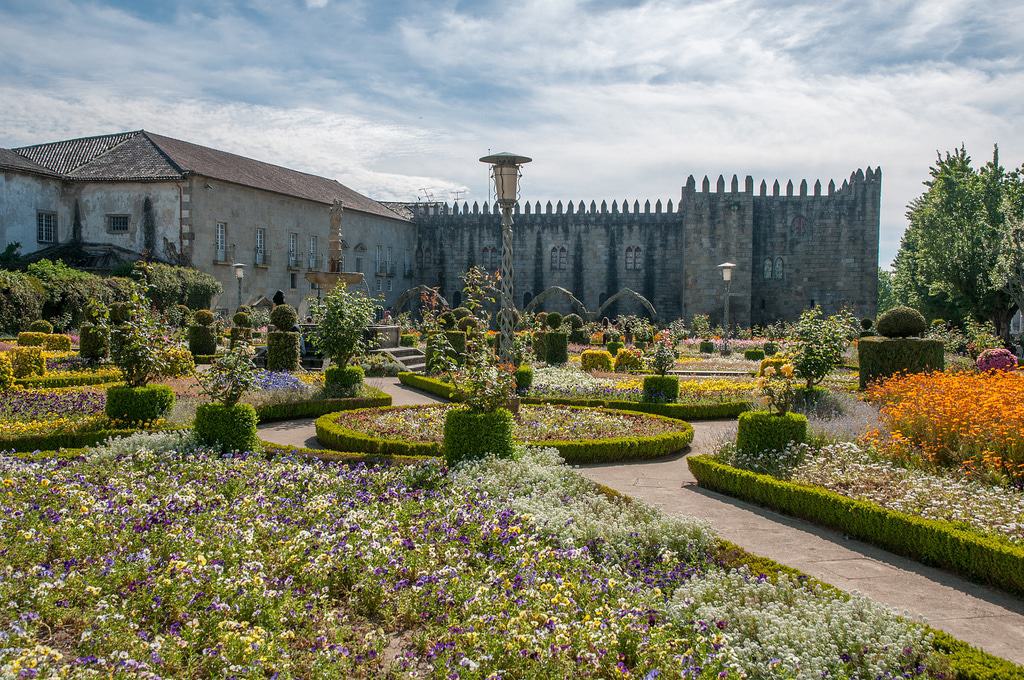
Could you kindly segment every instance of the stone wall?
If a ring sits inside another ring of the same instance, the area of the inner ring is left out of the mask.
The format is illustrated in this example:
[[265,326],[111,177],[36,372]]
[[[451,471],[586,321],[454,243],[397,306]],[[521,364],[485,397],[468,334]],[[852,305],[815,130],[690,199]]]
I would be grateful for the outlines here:
[[[542,291],[556,285],[572,292],[594,314],[643,313],[643,306],[628,296],[602,309],[606,299],[627,288],[651,300],[662,321],[708,313],[716,324],[722,322],[725,288],[718,265],[727,261],[737,264],[731,287],[731,319],[739,325],[795,318],[804,308],[817,303],[829,312],[848,305],[860,316],[874,315],[876,301],[880,188],[880,171],[869,170],[857,172],[837,191],[832,184],[823,196],[819,181],[810,196],[805,181],[797,194],[789,182],[785,196],[776,182],[771,196],[764,181],[755,195],[753,179],[719,177],[713,189],[707,176],[699,188],[692,175],[683,186],[679,202],[613,202],[525,203],[516,206],[513,231],[516,304],[521,308]],[[417,228],[416,281],[439,288],[452,304],[457,304],[462,274],[473,264],[496,270],[500,264],[500,217],[497,206],[421,204],[411,206]],[[573,307],[564,297],[556,296],[544,301],[544,309],[569,312]],[[775,278],[775,262],[781,257],[780,278]],[[772,258],[767,280],[764,261]]]

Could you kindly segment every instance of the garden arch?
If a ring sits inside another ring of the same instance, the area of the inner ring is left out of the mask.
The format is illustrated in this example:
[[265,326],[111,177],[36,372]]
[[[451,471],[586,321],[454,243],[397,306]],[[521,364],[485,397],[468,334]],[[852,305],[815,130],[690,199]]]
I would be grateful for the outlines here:
[[595,316],[597,318],[601,318],[605,310],[619,300],[625,298],[633,299],[643,306],[647,310],[651,316],[652,321],[656,321],[658,317],[656,310],[650,301],[644,296],[629,288],[623,288],[618,292],[606,299],[598,309]]
[[530,312],[549,298],[557,296],[562,297],[568,300],[578,314],[585,319],[589,318],[589,312],[584,304],[568,290],[559,286],[551,286],[536,296],[525,306],[524,311]]

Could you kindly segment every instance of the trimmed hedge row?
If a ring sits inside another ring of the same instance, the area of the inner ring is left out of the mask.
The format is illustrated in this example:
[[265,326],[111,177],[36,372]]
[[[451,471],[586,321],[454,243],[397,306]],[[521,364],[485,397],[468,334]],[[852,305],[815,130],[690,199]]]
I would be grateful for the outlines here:
[[380,390],[367,386],[363,386],[364,396],[345,398],[317,399],[261,405],[255,407],[260,423],[301,418],[318,417],[328,413],[332,413],[347,410],[382,407],[392,405],[392,397]]
[[56,373],[39,376],[30,376],[16,379],[15,384],[22,387],[35,389],[83,386],[116,383],[122,381],[122,375],[119,369],[102,369],[94,372],[64,375]]
[[[651,403],[617,400],[522,397],[520,403],[534,405],[545,404],[592,407],[631,411],[662,416],[684,421],[737,418],[739,414],[751,410],[751,404],[745,401],[702,403]],[[462,397],[452,385],[441,380],[410,372],[401,372],[398,377],[401,383],[436,395],[454,402],[462,401]]]
[[689,468],[702,486],[835,529],[854,537],[925,563],[949,569],[973,580],[991,584],[1020,595],[1024,594],[1024,547],[963,530],[948,522],[926,519],[886,509],[876,504],[850,498],[820,487],[802,485],[725,465],[705,456],[686,457]]
[[[523,442],[530,445],[556,448],[568,463],[587,463],[652,458],[679,451],[689,445],[693,441],[694,429],[687,423],[683,423],[684,427],[681,431],[641,437],[623,437],[594,440],[555,440],[539,442]],[[439,442],[410,442],[398,439],[388,439],[376,437],[346,427],[337,422],[339,413],[331,413],[319,417],[315,422],[317,437],[327,448],[380,455],[437,456],[443,455],[443,445]],[[674,420],[666,417],[646,414],[650,417]]]
[[897,373],[916,373],[944,370],[944,346],[941,340],[909,337],[891,338],[873,336],[861,338],[858,343],[859,389],[864,389],[873,381],[886,378]]

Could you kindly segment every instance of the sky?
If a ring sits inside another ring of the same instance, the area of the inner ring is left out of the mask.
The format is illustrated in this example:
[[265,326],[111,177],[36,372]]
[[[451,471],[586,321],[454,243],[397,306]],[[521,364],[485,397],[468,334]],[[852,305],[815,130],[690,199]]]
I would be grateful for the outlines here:
[[799,2],[776,0],[710,0],[699,2],[584,0],[457,1],[409,0],[161,0],[157,2],[48,0],[0,0],[0,148],[135,129],[145,129],[334,178],[378,200],[488,200],[487,168],[476,160],[490,151],[511,151],[535,159],[523,169],[523,199],[546,201],[677,199],[688,174],[762,179],[837,181],[859,168],[883,167],[880,264],[888,265],[898,248],[908,202],[918,195],[936,154],[964,144],[977,162],[988,160],[996,143],[1004,165],[1020,166],[1024,153],[1024,4],[1016,0],[850,0]]

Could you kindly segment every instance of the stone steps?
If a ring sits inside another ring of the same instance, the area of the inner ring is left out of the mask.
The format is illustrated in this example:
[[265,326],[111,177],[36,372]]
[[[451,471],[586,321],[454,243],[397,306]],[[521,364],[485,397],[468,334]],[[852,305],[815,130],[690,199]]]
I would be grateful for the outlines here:
[[391,348],[384,348],[373,350],[374,353],[380,353],[386,355],[396,362],[403,366],[405,370],[416,372],[421,372],[425,371],[426,361],[425,355],[421,349],[410,347],[395,347]]

